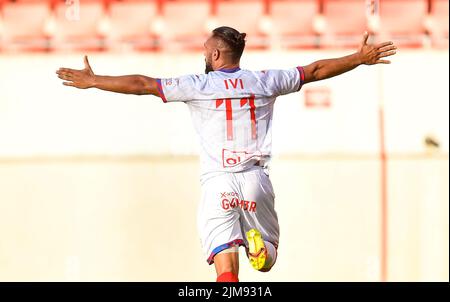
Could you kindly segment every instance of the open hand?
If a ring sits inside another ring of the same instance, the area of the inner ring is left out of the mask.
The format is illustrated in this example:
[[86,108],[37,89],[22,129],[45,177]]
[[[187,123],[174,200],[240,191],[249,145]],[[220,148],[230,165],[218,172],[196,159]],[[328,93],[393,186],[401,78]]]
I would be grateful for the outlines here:
[[375,44],[367,44],[367,42],[369,35],[366,31],[363,37],[363,39],[358,51],[361,60],[361,64],[371,65],[378,64],[388,64],[392,63],[388,60],[382,59],[380,58],[391,56],[395,54],[397,47],[391,41],[378,44],[374,45]]
[[95,85],[95,75],[92,70],[89,64],[88,57],[84,55],[84,62],[85,68],[81,70],[72,69],[68,68],[59,68],[56,73],[60,79],[64,80],[63,85],[76,87],[77,88],[84,89],[92,87]]

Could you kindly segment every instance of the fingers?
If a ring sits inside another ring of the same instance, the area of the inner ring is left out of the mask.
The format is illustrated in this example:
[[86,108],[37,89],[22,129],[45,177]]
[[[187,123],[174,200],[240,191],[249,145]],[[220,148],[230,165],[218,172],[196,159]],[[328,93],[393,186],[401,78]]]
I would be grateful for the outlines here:
[[58,78],[65,80],[69,80],[73,78],[72,77],[70,74],[63,73],[59,73],[58,76]]
[[394,50],[391,51],[383,52],[378,55],[378,58],[380,58],[394,55],[397,52]]
[[67,71],[57,71],[56,73],[60,79],[66,80],[70,80],[74,78],[74,76],[73,72]]
[[74,86],[76,85],[72,82],[63,82],[63,85],[68,86],[76,87]]
[[81,70],[79,70],[67,68],[59,68],[57,72],[59,71],[66,72],[76,72]]
[[362,45],[366,45],[367,44],[368,36],[369,38],[369,33],[366,31],[363,36],[362,43]]
[[65,75],[58,75],[58,79],[59,78],[63,80],[71,80],[71,78]]
[[393,42],[391,41],[389,41],[387,42],[380,43],[374,46],[376,47],[374,48],[378,49],[383,48],[383,47],[393,45]]
[[76,78],[81,76],[83,72],[82,70],[78,70],[66,68],[61,68],[56,71],[56,74],[58,74],[58,76],[61,76],[65,78]]
[[396,52],[397,47],[390,41],[388,42],[381,43],[376,46],[375,46],[378,50],[377,61],[374,63],[379,64],[389,64],[392,63],[388,60],[381,60],[381,58],[391,56],[397,53]]
[[384,52],[394,50],[398,48],[394,45],[388,45],[390,46],[386,46],[378,49],[380,52]]
[[77,75],[79,72],[80,71],[76,70],[65,68],[60,68],[60,69],[56,71],[56,73],[60,79],[65,80],[73,81],[77,76]]
[[91,69],[88,59],[87,55],[85,55],[84,58],[84,64],[86,69]]

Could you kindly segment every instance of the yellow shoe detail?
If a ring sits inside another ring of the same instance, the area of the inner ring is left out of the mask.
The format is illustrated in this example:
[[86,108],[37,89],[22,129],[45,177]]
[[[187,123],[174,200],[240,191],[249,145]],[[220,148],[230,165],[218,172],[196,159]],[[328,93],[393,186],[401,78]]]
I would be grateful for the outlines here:
[[267,256],[265,247],[264,242],[259,231],[255,229],[250,229],[246,234],[247,239],[248,243],[248,256],[250,263],[255,270],[261,270],[264,266]]

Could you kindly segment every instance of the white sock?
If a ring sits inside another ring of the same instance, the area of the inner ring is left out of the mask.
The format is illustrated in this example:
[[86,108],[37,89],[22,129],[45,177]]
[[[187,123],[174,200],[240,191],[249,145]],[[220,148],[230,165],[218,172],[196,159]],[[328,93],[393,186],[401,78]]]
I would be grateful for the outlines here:
[[276,260],[277,256],[277,251],[274,245],[271,243],[267,241],[264,241],[265,247],[267,251],[267,256],[264,267],[262,268],[271,268],[274,264]]

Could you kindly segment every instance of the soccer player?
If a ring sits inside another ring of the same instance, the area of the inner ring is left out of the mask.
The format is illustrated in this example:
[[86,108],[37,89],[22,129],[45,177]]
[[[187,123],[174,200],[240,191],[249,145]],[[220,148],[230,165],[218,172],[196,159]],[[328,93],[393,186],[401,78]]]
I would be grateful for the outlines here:
[[340,58],[320,60],[308,65],[282,70],[271,69],[256,71],[240,69],[240,59],[244,49],[246,34],[229,27],[215,28],[204,44],[205,74],[189,75],[171,78],[155,78],[143,75],[103,76],[94,74],[85,55],[84,62],[85,68],[81,70],[61,68],[56,72],[65,85],[83,89],[93,88],[120,93],[142,95],[150,94],[160,97],[163,102],[184,102],[189,108],[201,145],[201,200],[198,211],[198,228],[208,264],[215,264],[218,282],[237,282],[239,266],[238,257],[238,246],[245,246],[250,263],[257,271],[268,272],[276,262],[279,239],[279,226],[274,204],[274,194],[267,167],[271,156],[271,134],[273,107],[276,97],[299,91],[304,84],[333,77],[349,71],[360,65],[389,64],[384,58],[396,54],[396,46],[391,42],[368,44],[368,32],[364,34],[358,50],[354,53]]

